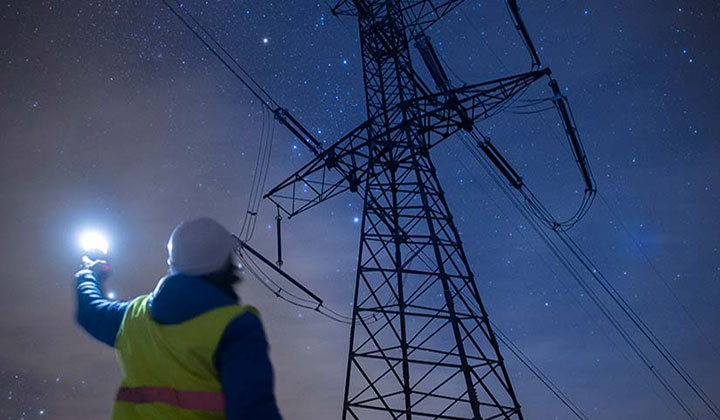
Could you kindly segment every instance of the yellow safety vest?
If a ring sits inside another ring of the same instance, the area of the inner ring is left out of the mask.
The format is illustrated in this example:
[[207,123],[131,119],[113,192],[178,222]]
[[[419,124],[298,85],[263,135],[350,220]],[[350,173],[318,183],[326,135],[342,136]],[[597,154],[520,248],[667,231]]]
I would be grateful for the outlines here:
[[149,295],[144,295],[135,299],[128,307],[115,341],[118,359],[125,376],[113,407],[113,420],[138,419],[225,419],[224,397],[216,369],[213,362],[213,355],[227,325],[240,314],[250,311],[258,315],[257,310],[250,306],[229,305],[216,308],[179,324],[159,324],[153,320],[148,307]]

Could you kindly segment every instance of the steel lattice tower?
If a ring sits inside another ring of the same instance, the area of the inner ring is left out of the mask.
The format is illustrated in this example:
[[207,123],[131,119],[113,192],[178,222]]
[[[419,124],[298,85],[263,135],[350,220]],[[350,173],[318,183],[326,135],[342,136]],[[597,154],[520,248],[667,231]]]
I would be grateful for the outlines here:
[[[332,9],[336,14],[356,16],[359,23],[368,120],[325,149],[282,108],[275,112],[277,118],[295,133],[317,156],[265,195],[290,218],[347,190],[362,195],[364,204],[346,380],[343,419],[522,419],[521,411],[480,296],[460,238],[429,153],[431,148],[462,130],[472,133],[475,120],[487,119],[535,81],[550,74],[548,69],[534,71],[453,89],[424,30],[459,5],[461,1],[342,0]],[[439,91],[432,92],[414,71],[409,48],[417,48]],[[479,144],[500,167],[505,161],[490,144]]]
[[[421,124],[410,122],[418,119],[423,111],[411,103],[419,94],[407,70],[412,68],[407,31],[399,2],[366,2],[366,9],[358,14],[367,104],[370,165],[365,191],[363,214],[343,418],[520,418],[520,410],[446,200],[428,151],[428,133]],[[365,316],[370,314],[376,322],[369,322]]]

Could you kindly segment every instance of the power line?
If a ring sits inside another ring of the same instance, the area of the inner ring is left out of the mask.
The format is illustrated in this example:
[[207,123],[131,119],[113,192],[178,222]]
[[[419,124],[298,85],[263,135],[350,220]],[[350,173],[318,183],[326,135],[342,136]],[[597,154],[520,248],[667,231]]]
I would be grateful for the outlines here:
[[[195,36],[256,98],[269,110],[274,112],[277,107],[270,106],[272,104],[277,104],[273,99],[249,74],[218,42],[193,16],[182,3],[175,1],[176,6],[188,16],[193,22],[210,40],[216,47],[214,48],[208,40],[179,13],[169,0],[161,0],[179,20],[183,23],[186,28],[192,32]],[[245,78],[247,78],[258,87],[253,88]],[[266,96],[263,98],[257,88]],[[226,54],[224,58],[222,54]],[[236,64],[234,68],[232,64]],[[242,74],[238,73],[238,69]]]
[[266,184],[274,139],[275,124],[272,118],[264,108],[262,113],[263,119],[260,140],[252,181],[250,195],[245,215],[241,226],[240,235],[246,242],[250,240],[254,233],[257,222],[259,208],[262,201],[262,194]]
[[588,419],[587,415],[543,373],[541,369],[534,364],[510,339],[510,338],[499,329],[498,326],[492,323],[493,327],[498,338],[521,362],[525,367],[529,369],[534,376],[548,389],[552,392],[554,396],[558,399],[579,419],[584,420]]
[[[533,247],[532,249],[540,260],[553,275],[556,278],[560,281],[569,295],[572,296],[579,309],[583,311],[594,325],[599,329],[604,336],[613,346],[624,359],[629,363],[634,363],[610,334],[606,330],[606,329],[586,307],[575,295],[571,293],[568,287],[564,283],[559,275],[552,267],[549,262],[544,259],[537,249]],[[506,223],[525,239],[525,234],[518,227],[511,223],[509,216],[500,206],[497,201],[487,192],[483,195],[491,198],[495,207],[503,216]],[[675,408],[670,406],[667,399],[663,398],[651,384],[645,376],[641,377],[651,391],[653,391],[662,403],[671,410]],[[477,181],[477,178],[472,173],[473,171],[461,161],[461,163],[473,179]],[[479,187],[482,188],[481,184],[476,182]]]
[[573,279],[577,282],[596,306],[640,360],[643,364],[666,390],[676,402],[691,419],[698,419],[689,409],[672,387],[649,360],[644,353],[636,344],[632,338],[624,329],[621,325],[584,280],[564,255],[550,239],[547,235],[528,214],[526,208],[520,204],[514,196],[493,171],[489,164],[484,161],[484,156],[474,151],[472,145],[466,143],[467,148],[486,171],[499,188],[510,200],[516,208],[546,244],[562,265],[570,274]]
[[720,410],[717,406],[678,361],[674,356],[660,340],[605,276],[597,267],[590,258],[566,232],[560,232],[557,234],[564,238],[563,242],[582,264],[593,276],[618,306],[622,309],[625,314],[650,342],[655,349],[659,352],[666,361],[692,390],[696,395],[710,410],[716,417],[720,419]]
[[[326,305],[324,301],[302,284],[273,264],[266,258],[243,241],[236,237],[239,247],[236,254],[244,269],[277,297],[295,306],[315,311],[336,322],[350,324],[351,318],[336,311]],[[266,266],[302,291],[307,297],[303,297],[284,288],[270,275],[263,269],[263,265]],[[363,321],[371,323],[378,319],[375,314],[363,317]]]
[[716,355],[720,357],[720,351],[701,327],[696,319],[691,313],[684,303],[680,299],[668,282],[665,277],[660,271],[644,250],[642,246],[634,235],[633,236],[626,224],[606,199],[604,194],[599,194],[601,200],[620,225],[625,233],[640,253],[657,278],[665,287],[678,305],[700,334],[714,351]]
[[[193,15],[180,1],[172,0],[177,7],[173,7],[169,0],[161,0],[191,33],[236,77],[261,103],[284,126],[316,155],[320,154],[323,149],[322,143],[317,140],[311,132],[307,129],[285,108],[281,107],[278,103],[222,45]],[[182,15],[177,9],[182,10]]]
[[[697,418],[672,386],[650,361],[647,356],[607,308],[599,299],[573,267],[567,258],[526,213],[527,208],[521,204],[504,183],[500,181],[483,156],[465,139],[465,143],[472,155],[491,176],[494,181],[541,237],[559,259],[572,276],[588,294],[611,324],[666,390],[691,419]],[[566,232],[558,230],[552,230],[581,264],[592,276],[631,321],[666,361],[709,409],[719,418],[715,405],[687,372],[649,329],[639,316],[621,298],[616,290],[607,284],[607,280],[576,244],[568,240],[569,236]],[[537,204],[542,211],[546,211],[538,200]]]

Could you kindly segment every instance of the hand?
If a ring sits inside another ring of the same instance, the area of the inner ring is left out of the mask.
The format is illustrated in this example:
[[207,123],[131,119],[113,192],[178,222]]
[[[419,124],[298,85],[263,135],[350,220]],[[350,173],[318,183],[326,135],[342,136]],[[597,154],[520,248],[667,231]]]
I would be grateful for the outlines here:
[[82,267],[85,269],[91,270],[96,276],[99,282],[101,282],[108,278],[111,272],[111,267],[106,260],[99,259],[95,260],[92,259],[87,256],[82,256]]

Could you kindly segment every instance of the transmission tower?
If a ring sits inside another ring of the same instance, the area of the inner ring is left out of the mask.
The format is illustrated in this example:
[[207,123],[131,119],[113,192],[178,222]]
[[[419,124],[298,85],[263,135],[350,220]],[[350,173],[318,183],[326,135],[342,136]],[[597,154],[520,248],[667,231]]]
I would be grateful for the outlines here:
[[[429,152],[434,146],[461,130],[471,134],[475,121],[492,116],[520,92],[550,71],[537,70],[488,82],[453,89],[424,30],[455,8],[462,1],[341,1],[332,9],[336,14],[358,17],[368,119],[272,190],[266,195],[291,217],[347,190],[361,194],[364,203],[342,419],[523,419],[520,408],[461,241]],[[411,45],[417,48],[438,89],[433,93],[415,73],[410,55]],[[499,163],[505,162],[499,154],[493,154]]]

